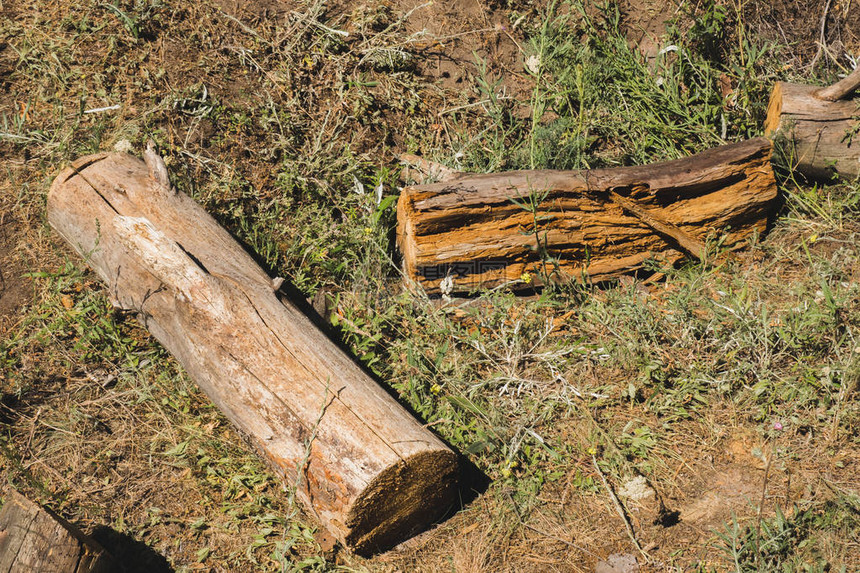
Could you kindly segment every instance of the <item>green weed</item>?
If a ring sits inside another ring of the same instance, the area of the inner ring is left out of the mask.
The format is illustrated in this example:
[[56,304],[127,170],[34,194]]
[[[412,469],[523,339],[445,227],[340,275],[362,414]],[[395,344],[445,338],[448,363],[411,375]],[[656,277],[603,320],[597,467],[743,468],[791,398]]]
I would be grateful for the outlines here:
[[716,535],[720,541],[716,547],[725,555],[725,560],[737,573],[783,571],[821,572],[834,570],[847,571],[845,565],[835,570],[828,557],[827,538],[836,530],[847,532],[858,526],[858,509],[856,497],[841,497],[835,500],[802,509],[795,507],[788,518],[777,505],[776,514],[773,518],[763,520],[756,526],[742,525],[735,519]]

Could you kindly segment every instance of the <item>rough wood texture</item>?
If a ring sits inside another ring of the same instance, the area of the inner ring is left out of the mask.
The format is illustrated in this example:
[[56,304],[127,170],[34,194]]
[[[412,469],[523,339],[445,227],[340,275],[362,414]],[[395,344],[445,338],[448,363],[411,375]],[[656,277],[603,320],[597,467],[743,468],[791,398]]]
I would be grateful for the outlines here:
[[104,573],[115,571],[114,562],[100,545],[60,517],[47,511],[14,491],[10,491],[0,512],[0,573]]
[[[789,163],[789,167],[813,178],[830,179],[835,175],[852,180],[860,174],[860,106],[855,100],[832,101],[819,98],[820,87],[779,82],[772,89],[765,126],[766,135],[775,139]],[[836,96],[844,90],[836,90]]]
[[439,517],[452,504],[458,467],[457,456],[410,415],[289,301],[278,300],[277,286],[228,233],[188,197],[171,189],[158,154],[146,153],[147,164],[126,154],[101,154],[80,159],[55,179],[48,198],[48,222],[72,245],[107,284],[118,306],[134,311],[154,336],[174,355],[203,390],[291,486],[298,483],[297,497],[330,531],[348,546],[367,554],[390,546]]
[[815,97],[822,100],[833,101],[838,101],[847,97],[860,87],[860,66],[850,74],[838,82],[830,86],[820,89],[815,92]]
[[[770,141],[762,138],[717,148],[689,158],[646,166],[587,171],[524,171],[461,177],[451,181],[404,188],[398,203],[398,240],[407,276],[431,292],[439,292],[441,279],[451,275],[454,292],[466,292],[519,279],[526,271],[537,278],[542,267],[541,249],[558,263],[546,265],[561,278],[587,277],[598,282],[636,270],[650,257],[674,262],[688,253],[701,257],[707,238],[722,238],[724,247],[737,248],[754,233],[763,231],[777,191],[770,162]],[[530,196],[541,198],[535,217],[520,205]]]

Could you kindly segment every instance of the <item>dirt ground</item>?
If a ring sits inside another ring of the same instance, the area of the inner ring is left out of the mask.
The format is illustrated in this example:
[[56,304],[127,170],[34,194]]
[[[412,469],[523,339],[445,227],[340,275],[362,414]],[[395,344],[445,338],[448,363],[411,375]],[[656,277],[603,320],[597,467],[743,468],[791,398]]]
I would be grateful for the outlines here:
[[[41,334],[15,353],[0,354],[2,449],[18,451],[5,460],[6,488],[16,486],[79,524],[128,561],[130,571],[248,571],[277,569],[276,560],[259,554],[276,544],[267,528],[290,529],[272,515],[290,515],[293,509],[283,489],[190,381],[169,385],[166,379],[183,379],[177,366],[164,373],[165,354],[132,319],[115,315],[98,296],[100,287],[92,274],[65,270],[76,257],[47,226],[43,210],[46,191],[62,160],[155,133],[174,150],[167,163],[189,180],[229,179],[221,189],[190,189],[228,225],[237,221],[226,206],[271,201],[278,181],[276,165],[285,151],[272,143],[276,123],[257,116],[239,119],[228,129],[196,110],[206,107],[264,109],[267,96],[298,103],[282,138],[308,138],[302,126],[320,130],[320,139],[345,138],[363,166],[376,162],[396,170],[398,152],[434,153],[472,127],[467,117],[455,125],[450,111],[480,105],[478,61],[484,61],[498,98],[526,102],[534,81],[523,68],[526,37],[520,27],[541,8],[518,0],[459,0],[453,1],[383,0],[318,2],[317,20],[351,35],[341,53],[353,53],[355,71],[347,83],[336,78],[343,58],[310,51],[296,70],[265,59],[275,52],[249,28],[283,46],[292,41],[275,25],[309,9],[307,4],[266,0],[194,2],[168,12],[172,21],[140,22],[136,40],[126,36],[105,46],[100,26],[117,26],[109,14],[85,3],[0,1],[0,18],[7,22],[0,36],[0,113],[4,119],[22,121],[33,145],[0,138],[0,340],[9,347],[63,309],[82,308],[104,330],[138,353],[133,369],[99,354],[98,342],[71,328]],[[711,542],[734,520],[750,522],[778,505],[791,514],[799,500],[857,489],[858,450],[855,443],[828,427],[776,433],[737,414],[730,401],[719,401],[699,419],[679,421],[671,430],[673,441],[653,454],[654,476],[643,499],[628,504],[629,520],[651,561],[637,570],[611,565],[628,555],[642,561],[611,498],[582,483],[601,484],[601,472],[582,451],[526,505],[504,486],[476,498],[440,524],[384,554],[365,560],[328,547],[327,563],[369,571],[653,571],[719,567]],[[822,27],[823,3],[798,0],[744,3],[741,24],[748,34],[784,45],[785,66],[799,71],[860,52],[860,7],[851,0],[830,2]],[[630,0],[620,6],[628,39],[649,58],[661,49],[666,17],[683,16],[683,4]],[[600,425],[667,424],[621,405],[601,414]],[[81,115],[72,142],[64,130],[74,109],[110,105],[122,93],[121,109],[108,123],[98,114]],[[581,437],[589,420],[574,414],[553,427],[534,427],[560,439]],[[326,548],[325,536],[302,529],[292,559],[306,558]],[[791,280],[792,262],[773,263],[758,281]],[[829,539],[834,554],[860,556],[854,540]],[[409,77],[394,85],[366,70],[374,66]],[[399,106],[386,90],[408,91],[414,90],[413,108]],[[739,257],[742,269],[764,267],[754,250]],[[46,72],[28,81],[23,67],[36,65],[31,59],[43,59]],[[316,170],[311,152],[300,177],[312,181]],[[776,234],[771,241],[788,248],[798,237]],[[847,221],[844,240],[854,240],[860,228]],[[370,40],[393,29],[382,49]],[[223,460],[223,472],[199,460]],[[335,126],[325,116],[343,113],[343,122]],[[663,291],[654,287],[645,295],[655,302]],[[791,450],[790,460],[776,453]]]

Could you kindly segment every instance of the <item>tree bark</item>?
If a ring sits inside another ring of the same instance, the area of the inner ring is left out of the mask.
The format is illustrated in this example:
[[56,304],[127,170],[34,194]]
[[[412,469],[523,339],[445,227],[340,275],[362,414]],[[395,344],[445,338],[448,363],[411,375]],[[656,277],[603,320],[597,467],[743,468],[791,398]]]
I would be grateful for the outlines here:
[[102,278],[119,307],[137,312],[144,325],[178,360],[193,379],[296,492],[303,506],[347,546],[365,554],[387,548],[439,517],[453,502],[458,464],[456,455],[417,421],[326,336],[292,302],[277,298],[280,279],[271,280],[238,243],[190,198],[170,188],[161,159],[149,150],[145,162],[126,154],[100,154],[79,159],[55,179],[48,198],[48,221]]
[[598,282],[640,269],[647,259],[660,259],[669,264],[688,254],[703,257],[707,240],[719,239],[723,248],[739,248],[752,234],[763,232],[777,191],[770,162],[770,141],[760,138],[736,144],[723,146],[689,158],[646,166],[586,171],[523,171],[460,177],[451,181],[405,188],[399,198],[397,237],[406,275],[430,293],[440,292],[440,281],[450,276],[453,292],[469,292],[533,276],[536,282],[587,278]]
[[860,174],[860,106],[856,101],[832,99],[836,97],[847,97],[854,88],[857,77],[856,72],[851,76],[829,88],[778,82],[772,90],[764,129],[767,136],[774,139],[790,168],[798,171],[811,178],[828,180],[836,176],[852,180]]
[[7,495],[0,514],[0,573],[107,573],[116,570],[112,559],[99,544],[84,534],[77,528],[55,514],[44,509],[12,489]]

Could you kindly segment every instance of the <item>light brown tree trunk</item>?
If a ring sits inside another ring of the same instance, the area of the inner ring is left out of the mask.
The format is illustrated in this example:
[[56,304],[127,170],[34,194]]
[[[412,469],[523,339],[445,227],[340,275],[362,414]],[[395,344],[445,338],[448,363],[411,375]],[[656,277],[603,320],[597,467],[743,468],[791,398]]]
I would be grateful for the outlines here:
[[764,231],[777,191],[770,162],[770,141],[760,138],[736,144],[723,146],[689,158],[645,166],[585,171],[523,171],[459,177],[450,181],[404,188],[399,200],[397,237],[406,275],[430,292],[439,292],[441,280],[450,275],[454,292],[466,292],[519,280],[526,273],[536,278],[606,280],[639,269],[648,258],[672,263],[687,254],[704,257],[707,240],[721,240],[722,248],[739,248],[752,234]]
[[766,135],[774,139],[790,168],[815,179],[831,179],[834,175],[851,180],[860,174],[860,103],[847,99],[860,83],[860,69],[851,75],[833,86],[822,88],[806,85],[778,82],[772,90],[764,128]]
[[388,547],[439,517],[453,502],[458,466],[457,456],[417,421],[310,321],[292,302],[279,300],[276,291],[281,282],[272,280],[224,229],[190,198],[171,189],[161,158],[148,150],[147,164],[127,154],[101,154],[79,159],[57,177],[48,196],[48,221],[102,278],[119,307],[135,311],[148,329],[180,361],[191,377],[290,485],[297,484],[297,498],[342,542],[364,554]]
[[0,515],[0,573],[107,573],[116,571],[115,563],[100,545],[71,524],[12,490],[6,496]]

